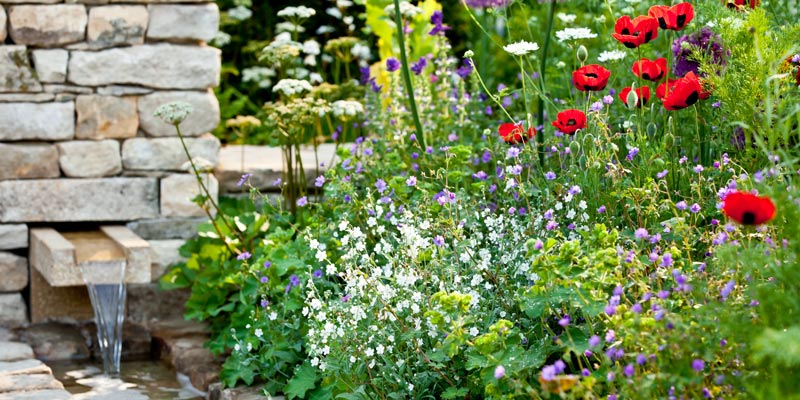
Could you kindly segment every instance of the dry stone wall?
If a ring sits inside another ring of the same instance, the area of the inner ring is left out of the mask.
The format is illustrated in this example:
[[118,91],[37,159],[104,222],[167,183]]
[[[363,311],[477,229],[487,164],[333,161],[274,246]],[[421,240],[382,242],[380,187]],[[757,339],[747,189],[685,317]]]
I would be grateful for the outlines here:
[[[23,292],[31,280],[28,264],[29,226],[71,222],[124,223],[154,246],[154,269],[162,272],[167,263],[177,260],[177,248],[203,220],[204,213],[190,201],[199,191],[174,129],[152,115],[157,106],[174,101],[189,102],[195,110],[182,127],[191,153],[206,165],[216,166],[221,143],[209,133],[220,121],[219,105],[211,89],[219,84],[220,51],[205,44],[217,34],[220,13],[213,0],[0,0],[0,276],[0,324],[20,324],[27,321]],[[213,192],[218,188],[214,175],[204,176]]]

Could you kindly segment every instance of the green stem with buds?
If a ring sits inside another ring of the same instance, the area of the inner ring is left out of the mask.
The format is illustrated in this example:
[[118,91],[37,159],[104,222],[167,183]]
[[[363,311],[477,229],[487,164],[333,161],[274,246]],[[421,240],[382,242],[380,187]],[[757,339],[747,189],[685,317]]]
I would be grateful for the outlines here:
[[[556,0],[551,0],[548,18],[548,24],[545,36],[540,66],[540,79],[542,87],[538,102],[538,115],[537,126],[544,126],[544,98],[546,95],[546,91],[544,86],[546,70],[547,55],[550,43],[550,38],[552,31],[556,5]],[[544,135],[540,133],[537,137],[539,161],[541,167],[544,168]]]

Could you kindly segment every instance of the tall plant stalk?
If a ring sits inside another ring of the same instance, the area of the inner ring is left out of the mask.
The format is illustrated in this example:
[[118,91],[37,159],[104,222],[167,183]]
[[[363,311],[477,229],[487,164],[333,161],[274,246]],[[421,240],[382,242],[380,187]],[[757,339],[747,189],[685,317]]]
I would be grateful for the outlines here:
[[[538,101],[538,113],[537,126],[544,126],[544,97],[546,94],[544,83],[545,81],[547,57],[549,48],[555,13],[556,4],[556,0],[551,0],[548,18],[548,23],[543,46],[539,72],[541,85],[541,92]],[[539,161],[541,167],[544,167],[544,136],[540,133],[537,138]]]
[[395,19],[398,39],[399,43],[402,66],[402,73],[409,101],[409,105],[417,133],[424,148],[425,144],[425,137],[421,122],[420,122],[413,90],[406,51],[404,33],[400,9],[399,0],[394,0],[395,10]]

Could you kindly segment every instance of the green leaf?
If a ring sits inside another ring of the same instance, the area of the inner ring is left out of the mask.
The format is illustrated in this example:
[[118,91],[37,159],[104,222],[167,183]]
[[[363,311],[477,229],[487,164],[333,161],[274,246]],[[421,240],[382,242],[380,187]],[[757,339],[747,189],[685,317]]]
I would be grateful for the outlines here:
[[442,399],[448,399],[465,398],[469,392],[468,389],[463,387],[459,388],[453,387],[449,387],[442,395]]
[[316,386],[317,375],[316,368],[307,363],[303,363],[296,371],[294,376],[288,383],[284,389],[284,393],[288,399],[301,398],[305,398],[306,392],[315,388]]

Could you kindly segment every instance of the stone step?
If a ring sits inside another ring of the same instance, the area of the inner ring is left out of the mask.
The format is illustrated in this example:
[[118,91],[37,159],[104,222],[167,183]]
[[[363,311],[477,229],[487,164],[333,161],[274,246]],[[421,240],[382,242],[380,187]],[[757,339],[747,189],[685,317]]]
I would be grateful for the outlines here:
[[0,400],[67,400],[72,398],[72,394],[66,390],[60,389],[50,389],[46,390],[40,390],[24,392],[0,393]]
[[34,352],[30,345],[18,342],[0,342],[0,362],[9,362],[34,358]]
[[[215,173],[219,182],[220,188],[224,193],[234,193],[248,190],[246,185],[239,186],[238,183],[245,172],[253,175],[249,178],[250,184],[260,190],[280,190],[273,185],[277,179],[282,178],[284,169],[283,153],[280,147],[244,145],[229,145],[220,149],[219,160]],[[313,146],[301,146],[301,157],[309,187],[313,187],[317,172],[322,174],[334,158],[336,144],[325,143],[318,146],[316,157]],[[318,163],[325,163],[318,168]]]
[[52,370],[42,362],[36,359],[27,359],[25,360],[7,362],[0,362],[0,377],[14,375],[50,374],[52,374]]
[[19,392],[24,392],[40,390],[55,389],[64,389],[63,384],[57,380],[50,374],[37,374],[33,375],[16,375],[0,376],[0,393]]

